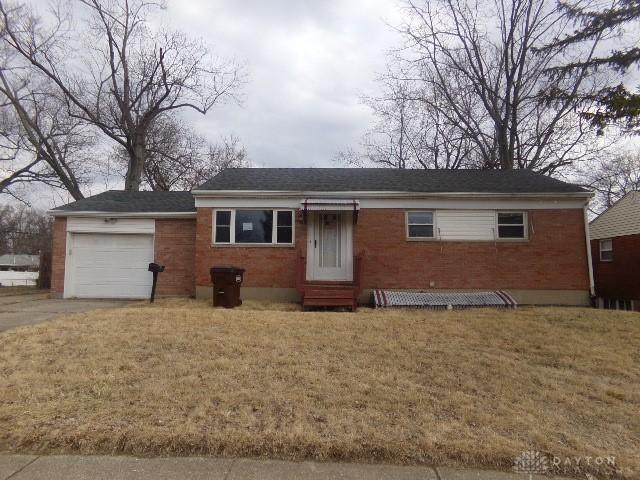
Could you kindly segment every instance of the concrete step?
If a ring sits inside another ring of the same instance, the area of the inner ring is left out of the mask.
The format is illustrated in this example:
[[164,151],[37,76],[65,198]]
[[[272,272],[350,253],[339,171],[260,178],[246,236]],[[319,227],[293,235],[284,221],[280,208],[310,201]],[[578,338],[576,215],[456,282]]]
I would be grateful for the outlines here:
[[354,298],[355,294],[354,290],[343,290],[336,289],[328,290],[308,289],[310,290],[305,290],[304,295],[305,298]]

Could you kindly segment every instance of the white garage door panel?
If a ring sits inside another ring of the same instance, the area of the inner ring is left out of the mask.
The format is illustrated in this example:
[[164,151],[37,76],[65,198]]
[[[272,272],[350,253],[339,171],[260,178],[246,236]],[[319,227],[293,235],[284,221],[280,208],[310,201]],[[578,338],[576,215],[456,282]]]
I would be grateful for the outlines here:
[[139,268],[140,262],[146,260],[149,249],[143,249],[132,251],[125,249],[116,250],[80,249],[75,248],[73,253],[77,258],[88,259],[85,261],[76,263],[78,268],[86,267],[97,268],[110,268],[114,266],[114,261],[117,262],[118,269],[135,269]]
[[122,249],[133,250],[147,250],[152,241],[151,235],[127,234],[107,234],[102,233],[98,234],[74,234],[75,241],[73,245],[77,248],[98,248],[110,251]]
[[68,296],[98,298],[144,298],[150,295],[152,279],[152,274],[147,271],[148,264],[153,261],[153,235],[123,234],[90,234],[73,234],[71,256],[73,268],[71,279],[72,286]]

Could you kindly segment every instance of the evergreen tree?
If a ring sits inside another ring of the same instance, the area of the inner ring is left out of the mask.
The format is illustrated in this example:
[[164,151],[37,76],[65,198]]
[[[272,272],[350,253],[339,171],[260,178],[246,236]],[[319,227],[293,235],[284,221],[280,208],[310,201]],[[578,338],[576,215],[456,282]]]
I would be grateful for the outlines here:
[[[606,125],[615,123],[634,133],[640,133],[640,92],[639,88],[631,89],[623,83],[623,75],[640,62],[640,47],[632,46],[615,48],[602,55],[594,54],[594,45],[613,34],[622,34],[626,28],[636,36],[634,23],[640,21],[640,0],[614,0],[610,7],[589,9],[580,3],[559,2],[559,8],[576,21],[580,26],[574,33],[558,40],[546,48],[559,47],[569,48],[592,45],[584,49],[592,51],[586,59],[570,62],[564,65],[556,66],[546,71],[556,79],[583,74],[586,68],[593,72],[605,69],[618,79],[592,93],[583,97],[585,104],[590,106],[583,113],[601,132]],[[549,92],[548,99],[560,99],[571,93],[556,89]],[[637,45],[637,37],[632,42]]]

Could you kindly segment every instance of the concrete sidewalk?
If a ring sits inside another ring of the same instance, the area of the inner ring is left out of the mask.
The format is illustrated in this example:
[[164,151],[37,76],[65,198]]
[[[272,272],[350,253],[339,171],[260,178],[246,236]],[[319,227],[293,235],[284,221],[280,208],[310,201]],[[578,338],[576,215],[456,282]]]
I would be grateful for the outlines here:
[[530,478],[550,480],[550,477],[521,475],[513,473],[428,467],[424,466],[402,466],[338,463],[301,462],[249,459],[228,459],[208,457],[142,458],[119,456],[56,456],[0,455],[0,480],[170,480],[303,480],[492,480],[526,480]]

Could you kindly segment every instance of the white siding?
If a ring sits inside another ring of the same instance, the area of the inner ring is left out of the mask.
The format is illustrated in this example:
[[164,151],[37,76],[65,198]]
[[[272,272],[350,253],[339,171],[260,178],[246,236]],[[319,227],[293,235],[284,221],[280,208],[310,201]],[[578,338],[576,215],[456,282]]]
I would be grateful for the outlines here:
[[207,198],[195,197],[195,204],[196,208],[201,207],[209,208],[208,207],[221,209],[226,208],[289,208],[296,209],[302,207],[302,202],[308,197],[299,197],[295,196],[283,198],[276,198],[272,197],[262,198],[249,197],[244,198]]
[[598,239],[629,235],[640,234],[640,191],[629,193],[617,202],[610,208],[594,220],[590,225],[590,239]]
[[67,222],[67,231],[74,233],[116,233],[139,234],[155,234],[155,219],[149,219],[116,218],[96,217],[91,218],[79,217],[68,217]]
[[436,236],[443,240],[479,240],[490,241],[495,239],[495,211],[487,210],[441,210],[436,212],[436,227],[437,231]]

